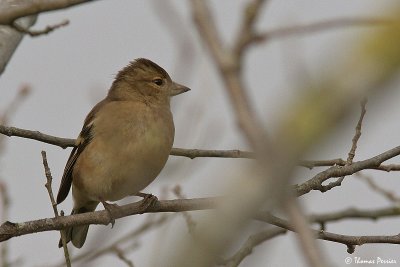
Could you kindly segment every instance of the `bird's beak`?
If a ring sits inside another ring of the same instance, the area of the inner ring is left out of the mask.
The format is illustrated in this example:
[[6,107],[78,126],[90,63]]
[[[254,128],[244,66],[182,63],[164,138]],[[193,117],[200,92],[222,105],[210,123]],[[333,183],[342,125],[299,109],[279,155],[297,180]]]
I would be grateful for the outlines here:
[[186,92],[191,90],[191,89],[187,87],[177,83],[173,82],[173,86],[170,94],[171,96],[175,96]]

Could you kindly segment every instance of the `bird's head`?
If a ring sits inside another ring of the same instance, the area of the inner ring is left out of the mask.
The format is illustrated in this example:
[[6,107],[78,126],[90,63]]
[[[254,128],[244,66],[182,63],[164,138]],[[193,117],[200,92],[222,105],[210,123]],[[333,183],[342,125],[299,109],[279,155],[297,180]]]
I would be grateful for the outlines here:
[[147,59],[140,58],[133,61],[119,72],[116,77],[109,92],[109,97],[118,100],[134,100],[150,102],[163,102],[167,101],[169,104],[170,97],[189,91],[190,89],[173,81],[165,70],[153,62]]

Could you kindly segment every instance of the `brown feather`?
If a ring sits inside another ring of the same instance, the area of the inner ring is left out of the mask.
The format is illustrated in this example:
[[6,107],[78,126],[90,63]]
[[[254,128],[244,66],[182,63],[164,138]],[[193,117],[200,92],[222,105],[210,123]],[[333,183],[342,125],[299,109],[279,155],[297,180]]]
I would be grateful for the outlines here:
[[57,197],[57,204],[59,204],[65,200],[69,193],[72,183],[72,174],[75,163],[79,156],[88,144],[89,144],[93,137],[93,125],[92,123],[96,113],[106,102],[103,100],[96,105],[87,116],[85,120],[84,125],[78,138],[77,139],[77,143],[71,152],[65,167],[63,175],[61,181],[61,183]]

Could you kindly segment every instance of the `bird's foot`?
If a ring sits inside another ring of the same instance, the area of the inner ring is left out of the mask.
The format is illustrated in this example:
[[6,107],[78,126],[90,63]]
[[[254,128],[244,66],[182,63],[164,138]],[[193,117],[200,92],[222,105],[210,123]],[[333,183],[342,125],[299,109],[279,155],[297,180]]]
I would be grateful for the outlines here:
[[113,227],[115,223],[115,218],[117,218],[117,215],[119,210],[119,206],[116,204],[108,203],[105,201],[101,201],[105,209],[108,213],[110,218],[110,222],[113,229]]
[[141,211],[138,213],[143,213],[147,211],[150,207],[154,206],[158,201],[158,198],[155,196],[151,194],[141,193],[143,192],[139,192],[136,194],[135,195],[143,198],[142,202],[141,200],[140,209]]

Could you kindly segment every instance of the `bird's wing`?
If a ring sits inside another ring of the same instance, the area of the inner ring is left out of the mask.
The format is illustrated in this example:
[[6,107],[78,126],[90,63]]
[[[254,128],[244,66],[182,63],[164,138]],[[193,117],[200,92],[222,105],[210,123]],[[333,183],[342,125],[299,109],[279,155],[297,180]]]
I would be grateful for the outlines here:
[[86,118],[84,125],[77,140],[76,145],[71,152],[65,167],[57,197],[57,205],[64,201],[68,194],[70,190],[72,182],[72,175],[74,166],[79,156],[84,150],[93,138],[94,133],[93,132],[93,128],[95,115],[100,108],[108,102],[103,100],[96,105],[91,111]]
[[92,132],[93,124],[89,124],[84,126],[77,140],[77,144],[72,150],[65,167],[61,182],[60,188],[57,197],[57,205],[64,201],[68,194],[70,190],[72,182],[72,174],[74,166],[79,156],[85,148],[90,142],[93,137]]

